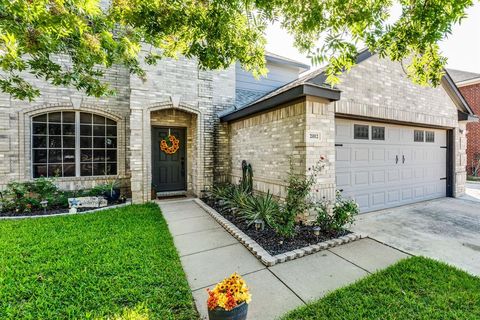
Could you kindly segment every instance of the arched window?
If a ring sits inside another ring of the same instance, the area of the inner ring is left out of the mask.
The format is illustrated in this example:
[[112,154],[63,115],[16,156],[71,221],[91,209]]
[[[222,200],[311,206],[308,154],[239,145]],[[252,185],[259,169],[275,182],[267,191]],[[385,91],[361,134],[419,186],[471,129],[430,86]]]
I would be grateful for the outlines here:
[[87,176],[117,175],[117,125],[114,120],[92,113],[73,111],[63,111],[59,112],[51,112],[32,117],[32,161],[33,177],[51,177],[55,176],[64,177]]

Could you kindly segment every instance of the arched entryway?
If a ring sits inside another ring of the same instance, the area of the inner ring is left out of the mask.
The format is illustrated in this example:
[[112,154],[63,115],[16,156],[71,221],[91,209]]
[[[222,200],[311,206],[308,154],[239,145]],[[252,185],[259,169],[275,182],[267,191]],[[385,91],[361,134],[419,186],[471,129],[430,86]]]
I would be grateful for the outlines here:
[[[142,147],[141,159],[138,153],[132,152],[131,156],[132,174],[132,196],[134,201],[141,202],[150,200],[158,194],[165,195],[186,194],[199,195],[204,185],[202,142],[202,115],[197,108],[181,103],[175,106],[170,102],[153,105],[142,110],[143,126],[140,130],[131,129],[131,139],[138,140]],[[162,140],[166,140],[168,147],[173,143],[167,139],[171,134],[178,142],[178,149],[174,152],[161,149]],[[134,127],[132,121],[130,127]],[[140,161],[142,165],[138,167]],[[141,142],[139,137],[141,133]]]

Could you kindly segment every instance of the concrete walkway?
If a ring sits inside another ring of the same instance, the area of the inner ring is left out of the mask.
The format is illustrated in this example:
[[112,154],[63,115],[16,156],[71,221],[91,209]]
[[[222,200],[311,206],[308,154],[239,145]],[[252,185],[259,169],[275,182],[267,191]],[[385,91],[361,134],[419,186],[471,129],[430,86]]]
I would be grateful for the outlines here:
[[263,320],[274,319],[299,306],[323,296],[328,292],[351,283],[369,274],[392,264],[408,255],[371,239],[364,239],[267,268],[262,264],[241,244],[227,232],[199,206],[193,200],[182,200],[178,201],[161,201],[159,204],[170,229],[197,306],[202,318],[207,319],[206,301],[207,297],[206,288],[210,288],[233,272],[237,272],[244,277],[252,293],[252,301],[249,307],[249,319],[259,319]]

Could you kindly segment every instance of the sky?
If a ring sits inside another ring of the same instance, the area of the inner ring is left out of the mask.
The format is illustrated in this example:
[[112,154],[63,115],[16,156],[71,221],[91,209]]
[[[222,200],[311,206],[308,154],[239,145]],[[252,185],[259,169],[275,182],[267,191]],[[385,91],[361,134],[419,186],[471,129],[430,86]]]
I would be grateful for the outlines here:
[[[461,21],[461,24],[454,26],[451,34],[439,44],[443,53],[448,59],[447,68],[456,69],[473,72],[480,73],[480,3],[476,1],[476,4],[467,10],[467,17]],[[269,27],[267,31],[267,50],[274,53],[312,65],[310,59],[299,52],[293,45],[293,38],[277,24]]]

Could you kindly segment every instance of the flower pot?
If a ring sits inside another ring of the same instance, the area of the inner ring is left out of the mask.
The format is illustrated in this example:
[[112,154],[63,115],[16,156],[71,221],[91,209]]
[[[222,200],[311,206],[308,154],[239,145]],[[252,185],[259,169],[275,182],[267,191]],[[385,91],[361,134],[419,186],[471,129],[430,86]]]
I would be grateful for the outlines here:
[[109,203],[114,202],[118,200],[120,196],[120,189],[118,188],[114,188],[110,191],[112,192],[108,191],[104,192],[104,196],[107,200]]
[[247,319],[248,305],[248,304],[244,302],[242,303],[231,310],[227,311],[221,308],[217,308],[212,310],[208,310],[208,312],[209,320],[243,320]]

